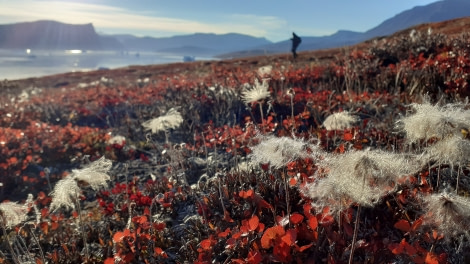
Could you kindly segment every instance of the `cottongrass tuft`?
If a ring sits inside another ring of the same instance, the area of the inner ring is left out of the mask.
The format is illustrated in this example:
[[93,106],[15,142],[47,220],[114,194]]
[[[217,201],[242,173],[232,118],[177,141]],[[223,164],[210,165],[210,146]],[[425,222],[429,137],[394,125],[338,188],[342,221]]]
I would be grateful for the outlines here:
[[400,119],[397,123],[397,127],[406,133],[406,138],[409,143],[417,143],[422,140],[427,141],[433,138],[442,139],[454,135],[460,134],[462,129],[468,129],[470,126],[470,112],[463,109],[462,105],[453,104],[449,104],[445,106],[431,105],[428,101],[422,104],[414,103],[410,105],[414,109],[415,113]]
[[80,189],[78,182],[87,183],[92,189],[97,190],[103,186],[105,186],[110,179],[110,176],[106,172],[110,170],[112,165],[112,161],[107,159],[104,156],[99,159],[91,163],[83,169],[72,170],[72,173],[63,179],[57,182],[51,194],[52,200],[50,208],[51,211],[57,210],[58,208],[62,207],[75,209],[75,204],[80,193]]
[[268,65],[258,68],[257,72],[260,77],[265,78],[269,77],[271,74],[273,67],[272,65]]
[[470,199],[447,191],[442,192],[421,197],[425,205],[426,214],[423,218],[423,223],[432,227],[449,238],[463,234],[470,238],[469,229],[470,231]]
[[[266,136],[257,136],[261,140],[258,145],[251,147],[252,153],[250,153],[249,157],[254,164],[267,164],[269,163],[272,168],[277,169],[284,167],[290,162],[300,158],[304,158],[318,155],[322,152],[317,145],[310,144],[300,139],[294,139],[287,137],[278,137],[271,135]],[[310,150],[311,154],[306,150]]]
[[259,79],[255,79],[255,82],[253,86],[245,86],[244,90],[242,92],[242,100],[247,104],[259,101],[264,99],[270,96],[268,79],[264,78],[261,85],[258,80]]
[[182,124],[183,120],[182,116],[175,108],[171,108],[165,115],[146,121],[142,124],[145,130],[150,130],[153,132],[151,133],[156,133],[160,131],[167,131],[170,129],[174,129],[178,127]]
[[422,157],[423,161],[427,163],[431,162],[435,162],[439,165],[446,164],[452,167],[457,166],[466,166],[470,159],[470,141],[462,138],[461,136],[451,136],[435,143],[425,148]]
[[347,111],[342,111],[344,112],[338,112],[331,115],[327,117],[323,123],[323,125],[328,131],[333,130],[342,130],[350,128],[354,123],[358,121],[358,118]]
[[337,213],[347,208],[353,204],[357,204],[366,207],[374,207],[386,195],[395,191],[397,186],[396,181],[401,177],[416,173],[420,167],[418,163],[412,158],[406,155],[391,153],[379,150],[365,150],[361,151],[350,151],[343,154],[333,155],[328,157],[318,164],[318,169],[314,183],[307,185],[303,191],[306,196],[312,198],[314,207],[321,209],[328,207],[332,213]]
[[2,202],[4,203],[0,203],[0,209],[5,227],[10,228],[15,226],[25,221],[27,217],[28,210],[28,206],[26,204],[22,205],[15,202]]
[[50,207],[50,211],[55,211],[61,207],[65,207],[67,209],[75,209],[75,203],[79,196],[80,192],[80,188],[75,180],[71,174],[66,177],[58,181],[54,188],[54,189],[51,193],[52,201]]
[[89,184],[92,189],[97,190],[102,187],[107,185],[107,181],[110,181],[110,176],[105,173],[110,170],[112,165],[112,161],[107,159],[104,156],[97,160],[91,163],[85,168],[81,169],[72,170],[72,176],[76,181],[80,181]]
[[116,135],[114,136],[109,139],[108,138],[107,144],[111,145],[116,144],[120,145],[124,143],[126,140],[127,139],[123,136],[120,135]]

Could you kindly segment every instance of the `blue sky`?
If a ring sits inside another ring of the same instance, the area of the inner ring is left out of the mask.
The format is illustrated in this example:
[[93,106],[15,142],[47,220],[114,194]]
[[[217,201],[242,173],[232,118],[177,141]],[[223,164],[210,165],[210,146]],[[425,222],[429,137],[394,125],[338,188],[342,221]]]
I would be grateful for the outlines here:
[[438,0],[288,0],[232,0],[75,0],[0,0],[0,24],[5,24],[46,19],[76,24],[92,23],[98,33],[113,34],[128,33],[138,36],[169,37],[169,36],[190,34],[198,32],[223,34],[233,32],[246,34],[258,37],[265,37],[272,41],[279,41],[288,39],[293,31],[302,36],[318,36],[329,35],[341,29],[363,32],[374,27],[386,19],[415,6],[427,5]]

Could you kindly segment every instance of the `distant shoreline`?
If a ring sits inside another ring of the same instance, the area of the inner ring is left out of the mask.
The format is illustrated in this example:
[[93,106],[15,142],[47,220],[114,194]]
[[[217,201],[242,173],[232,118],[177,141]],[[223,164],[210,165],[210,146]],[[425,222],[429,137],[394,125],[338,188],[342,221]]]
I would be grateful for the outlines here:
[[14,80],[46,76],[71,72],[87,72],[97,70],[104,70],[115,69],[135,65],[150,65],[183,62],[190,57],[195,61],[216,60],[216,58],[208,57],[200,57],[190,54],[184,55],[167,53],[147,52],[125,51],[121,52],[111,51],[86,51],[76,50],[58,51],[38,50],[40,51],[8,50],[2,49],[0,52],[0,80]]

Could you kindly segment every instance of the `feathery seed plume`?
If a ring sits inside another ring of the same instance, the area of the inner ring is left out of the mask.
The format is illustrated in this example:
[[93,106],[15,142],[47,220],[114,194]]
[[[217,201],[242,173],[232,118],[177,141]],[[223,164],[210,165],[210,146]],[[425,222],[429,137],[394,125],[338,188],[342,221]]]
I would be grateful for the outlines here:
[[141,125],[146,129],[144,130],[150,130],[153,132],[151,133],[156,133],[160,131],[166,131],[170,129],[174,129],[180,126],[183,121],[183,119],[181,115],[175,108],[171,108],[165,115],[146,121]]
[[75,209],[75,200],[79,198],[80,189],[77,183],[71,174],[56,183],[54,189],[51,193],[52,201],[50,207],[50,211],[54,211],[59,208],[62,207]]
[[251,162],[256,164],[263,163],[269,163],[272,168],[279,169],[286,165],[290,162],[299,158],[303,158],[313,156],[306,151],[309,148],[314,151],[313,155],[319,155],[321,151],[318,146],[310,144],[299,139],[294,139],[287,137],[278,137],[270,135],[268,136],[258,136],[261,138],[261,142],[257,145],[251,148],[253,152],[248,156],[251,158]]
[[462,129],[468,129],[470,126],[470,111],[464,110],[462,106],[455,104],[451,104],[441,107],[437,105],[432,105],[428,102],[421,104],[414,103],[410,105],[414,109],[415,113],[400,119],[397,123],[398,127],[403,131],[406,132],[407,141],[410,143],[416,143],[422,140],[427,141],[433,138],[442,139],[454,135],[460,134]]
[[108,180],[110,180],[110,176],[105,173],[110,170],[112,165],[112,161],[107,159],[103,155],[100,159],[95,161],[91,163],[85,168],[81,169],[72,170],[72,174],[71,177],[76,180],[84,182],[90,185],[91,189],[98,190],[102,186],[106,186]]
[[445,236],[450,237],[462,234],[469,236],[470,224],[470,199],[465,197],[460,196],[450,192],[444,191],[443,192],[429,195],[422,198],[424,202],[427,213],[424,218],[424,224],[432,226],[445,235]]
[[309,185],[303,190],[306,196],[313,198],[313,205],[318,208],[322,208],[329,206],[331,212],[337,212],[349,207],[352,203],[356,203],[366,207],[372,207],[380,201],[382,197],[394,191],[396,187],[396,180],[401,177],[415,173],[419,170],[419,164],[409,157],[402,154],[396,154],[378,150],[366,150],[362,151],[351,151],[343,154],[331,156],[318,164],[319,169],[317,173],[315,182]]
[[272,65],[266,65],[268,66],[264,66],[257,69],[259,70],[257,71],[259,76],[263,78],[269,77],[271,74],[273,67]]
[[256,102],[266,98],[270,96],[270,93],[268,89],[269,87],[268,80],[270,79],[263,79],[263,81],[261,85],[258,80],[259,79],[255,79],[255,83],[254,86],[248,87],[250,86],[246,87],[245,88],[242,92],[242,99],[246,104]]
[[2,202],[4,203],[0,203],[0,213],[2,214],[4,223],[6,227],[10,228],[15,226],[21,223],[26,220],[26,218],[28,211],[28,207],[26,204],[24,205],[19,204],[15,202]]
[[461,166],[466,165],[470,160],[470,141],[462,138],[461,136],[452,136],[441,140],[425,148],[422,156],[424,161],[428,164],[430,160],[438,163],[435,165],[447,164],[451,166]]
[[79,196],[80,188],[77,183],[78,180],[89,184],[92,189],[97,190],[102,186],[106,185],[108,180],[110,180],[110,176],[105,173],[110,170],[112,165],[112,161],[107,159],[104,156],[99,159],[91,163],[83,169],[72,170],[72,174],[57,182],[51,194],[52,200],[50,210],[53,211],[61,207],[70,208],[74,209],[76,200]]
[[342,111],[344,112],[338,112],[331,115],[327,117],[323,123],[323,126],[328,130],[342,130],[350,128],[352,124],[358,121],[357,117],[352,115],[348,112],[346,111]]

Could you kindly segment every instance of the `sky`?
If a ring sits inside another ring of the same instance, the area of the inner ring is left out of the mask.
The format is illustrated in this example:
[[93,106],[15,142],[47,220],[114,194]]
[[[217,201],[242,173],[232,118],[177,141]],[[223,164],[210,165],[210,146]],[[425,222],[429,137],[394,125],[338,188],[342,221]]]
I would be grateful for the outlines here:
[[416,6],[426,5],[438,0],[288,0],[149,0],[11,0],[0,0],[0,24],[7,24],[40,20],[53,20],[73,24],[83,24],[92,23],[98,33],[103,34],[131,34],[137,36],[167,37],[197,33],[214,33],[218,34],[233,33],[240,33],[258,37],[264,37],[273,42],[289,39],[292,31],[301,36],[319,36],[330,35],[339,30],[349,30],[363,32],[375,27],[385,20],[401,12]]

